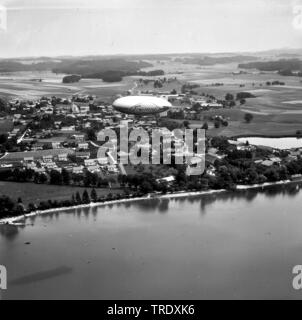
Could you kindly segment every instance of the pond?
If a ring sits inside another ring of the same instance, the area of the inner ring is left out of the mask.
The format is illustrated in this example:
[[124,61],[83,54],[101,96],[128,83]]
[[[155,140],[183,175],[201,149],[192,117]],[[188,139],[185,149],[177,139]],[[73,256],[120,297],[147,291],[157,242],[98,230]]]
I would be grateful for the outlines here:
[[252,145],[264,146],[269,147],[280,149],[302,148],[302,139],[301,139],[294,137],[274,138],[254,137],[245,137],[243,138],[238,138],[237,140],[244,143],[247,141]]

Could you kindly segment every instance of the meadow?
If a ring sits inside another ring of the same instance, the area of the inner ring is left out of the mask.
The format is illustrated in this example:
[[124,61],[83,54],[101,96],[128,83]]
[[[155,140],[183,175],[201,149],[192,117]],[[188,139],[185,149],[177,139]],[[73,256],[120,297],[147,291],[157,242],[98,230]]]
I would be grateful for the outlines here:
[[[90,195],[92,188],[78,187],[65,186],[47,185],[42,185],[30,183],[6,182],[0,181],[0,195],[9,195],[12,199],[17,201],[19,197],[22,199],[24,205],[28,205],[29,203],[33,203],[38,204],[42,201],[55,200],[59,201],[64,200],[70,200],[73,194],[77,194],[75,193],[78,192],[82,195],[83,191],[86,189]],[[106,195],[110,193],[115,194],[122,193],[122,189],[111,188],[96,188],[97,195],[100,196]]]

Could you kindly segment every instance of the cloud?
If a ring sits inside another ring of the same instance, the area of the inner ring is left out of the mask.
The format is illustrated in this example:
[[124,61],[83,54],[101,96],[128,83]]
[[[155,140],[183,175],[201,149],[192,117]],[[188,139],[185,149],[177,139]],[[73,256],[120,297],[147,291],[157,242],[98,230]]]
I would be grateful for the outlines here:
[[302,2],[295,2],[293,6],[293,20],[292,24],[294,28],[294,29],[302,31]]

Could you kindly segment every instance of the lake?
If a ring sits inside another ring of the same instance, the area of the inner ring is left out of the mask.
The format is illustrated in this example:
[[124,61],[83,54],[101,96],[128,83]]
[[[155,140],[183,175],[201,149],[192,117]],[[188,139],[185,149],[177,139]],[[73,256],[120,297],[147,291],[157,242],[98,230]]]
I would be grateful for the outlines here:
[[237,140],[244,143],[247,141],[252,145],[256,145],[270,147],[280,149],[302,148],[302,139],[294,138],[296,137],[275,138],[254,137],[245,137],[243,138],[238,138]]
[[302,264],[302,193],[294,185],[269,187],[262,191],[253,190],[231,193],[173,199],[153,199],[95,208],[72,210],[28,218],[24,227],[8,226],[0,226],[0,264],[6,265],[8,272],[8,290],[2,293],[2,299],[214,299],[268,299],[302,298],[302,292],[296,291],[292,288],[292,269],[294,265]]

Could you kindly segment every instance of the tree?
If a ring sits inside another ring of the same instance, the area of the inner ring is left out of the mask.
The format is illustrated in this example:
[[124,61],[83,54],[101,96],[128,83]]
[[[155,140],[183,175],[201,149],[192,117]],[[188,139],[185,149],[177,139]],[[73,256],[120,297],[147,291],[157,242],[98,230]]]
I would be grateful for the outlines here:
[[203,128],[201,129],[208,130],[208,124],[209,123],[205,122],[202,127]]
[[41,175],[40,173],[39,179],[40,183],[44,184],[45,183],[47,182],[47,176],[46,175],[42,173]]
[[236,104],[234,100],[232,100],[229,102],[229,106],[232,107],[236,106]]
[[142,185],[141,186],[141,191],[145,194],[149,193],[153,191],[152,185],[147,181],[143,181]]
[[69,185],[70,183],[70,178],[71,180],[70,175],[70,174],[64,167],[62,170],[62,178],[63,182],[65,185]]
[[225,97],[225,100],[228,101],[233,101],[234,100],[234,96],[232,94],[228,93],[227,93]]
[[18,203],[15,210],[15,214],[18,216],[19,215],[23,215],[25,210],[24,211],[24,207],[22,203]]
[[218,129],[219,127],[220,129],[220,121],[216,120],[214,122],[214,127]]
[[87,132],[87,139],[92,141],[96,141],[97,139],[95,131],[92,129],[88,129]]
[[0,112],[6,111],[8,104],[7,105],[7,100],[2,97],[0,97]]
[[85,189],[82,196],[83,203],[88,204],[91,202],[90,199],[89,195],[86,189]]
[[58,185],[62,185],[63,180],[62,177],[61,173],[59,173],[59,172],[55,170],[51,170],[50,175],[50,184]]
[[97,202],[97,193],[95,189],[93,188],[91,192],[91,199],[93,202]]
[[228,138],[223,136],[216,136],[211,139],[211,143],[212,147],[217,148],[222,151],[225,153],[230,145],[229,141],[228,143]]
[[253,115],[249,113],[246,113],[244,116],[244,121],[245,119],[246,123],[250,123],[252,121],[253,117]]
[[77,204],[81,204],[82,202],[82,200],[79,192],[77,190],[76,195],[76,202]]
[[0,196],[0,209],[1,207],[0,214],[0,218],[5,217],[11,215],[15,208],[15,204],[9,197],[2,195],[4,196]]
[[183,126],[186,128],[188,128],[190,124],[191,123],[187,120],[186,119],[183,123]]
[[250,98],[255,98],[255,96],[249,92],[239,92],[236,96],[236,100],[238,100]]
[[28,207],[28,211],[31,212],[35,211],[36,209],[36,208],[35,204],[31,203],[29,203]]
[[241,100],[240,98],[240,104],[242,105],[246,103],[246,101],[243,97]]
[[279,173],[275,167],[270,167],[272,168],[268,168],[264,173],[264,175],[269,181],[273,181],[274,182],[280,180],[280,177]]
[[8,138],[8,134],[0,134],[0,144],[3,144],[7,142]]

